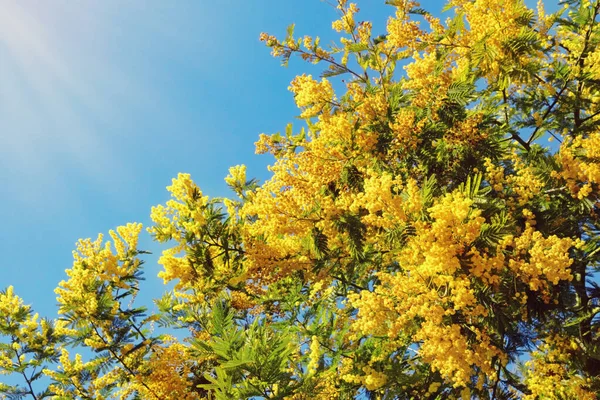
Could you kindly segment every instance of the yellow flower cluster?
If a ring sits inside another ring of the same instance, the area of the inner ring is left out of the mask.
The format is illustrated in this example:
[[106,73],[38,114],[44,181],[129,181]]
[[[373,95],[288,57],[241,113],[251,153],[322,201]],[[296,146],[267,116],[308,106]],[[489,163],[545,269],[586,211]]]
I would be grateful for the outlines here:
[[294,95],[297,106],[303,110],[301,114],[301,118],[309,118],[317,116],[319,113],[326,112],[330,109],[331,103],[335,100],[333,88],[328,80],[324,78],[319,82],[313,79],[311,75],[307,75],[303,74],[295,78],[291,83],[289,89]]
[[307,373],[314,375],[317,370],[318,369],[321,357],[321,351],[319,341],[317,336],[313,336],[311,340],[309,356],[309,361],[307,365]]
[[585,74],[589,74],[590,78],[595,79],[600,79],[600,50],[596,48],[588,54],[585,58],[585,65],[583,71]]
[[418,21],[411,20],[406,10],[408,10],[419,5],[416,1],[408,0],[396,1],[397,12],[394,18],[390,17],[387,24],[388,39],[387,44],[391,49],[396,51],[406,49],[410,51],[416,51],[421,43],[430,39],[429,35],[424,31],[420,29]]
[[532,359],[526,362],[528,369],[525,383],[532,394],[525,395],[524,400],[534,400],[540,398],[556,400],[567,398],[586,400],[594,400],[598,398],[589,387],[589,381],[571,371],[567,367],[574,351],[578,350],[578,345],[571,340],[555,335],[544,339],[537,351],[533,353]]
[[246,294],[242,292],[236,291],[231,292],[231,303],[232,307],[236,308],[241,310],[250,309],[256,306],[256,302]]
[[542,193],[544,185],[543,181],[531,166],[527,165],[514,151],[509,158],[512,163],[513,173],[506,173],[505,168],[501,165],[495,165],[489,158],[485,159],[484,164],[487,180],[495,191],[500,192],[499,196],[504,197],[503,189],[509,189],[513,196],[509,199],[508,203],[512,208],[524,206],[534,198]]
[[10,285],[4,292],[0,292],[0,335],[5,336],[2,340],[3,346],[0,346],[0,375],[13,373],[17,369],[35,368],[40,364],[32,352],[43,351],[50,355],[54,354],[55,350],[50,342],[52,330],[52,326],[45,320],[40,321],[37,313],[32,313],[30,306],[24,305],[22,299],[14,293],[14,288]]
[[[88,239],[80,240],[77,244],[77,250],[73,252],[74,263],[71,269],[66,270],[69,280],[60,282],[58,287],[55,291],[58,296],[57,300],[60,305],[59,312],[63,313],[72,310],[82,318],[92,318],[96,315],[98,304],[98,294],[96,290],[100,285],[104,284],[110,287],[126,289],[131,287],[124,281],[128,277],[133,276],[140,266],[140,261],[136,258],[138,237],[143,225],[138,223],[131,223],[117,228],[120,238],[114,230],[109,233],[114,240],[117,253],[113,253],[110,242],[103,243],[103,235],[99,235],[95,241]],[[114,306],[118,308],[118,302],[113,302]]]
[[372,23],[367,21],[362,21],[358,27],[358,33],[359,41],[364,44],[368,44],[369,41],[371,37],[372,29]]
[[414,62],[404,67],[408,78],[403,84],[404,89],[411,90],[416,94],[412,104],[417,107],[437,109],[441,106],[445,98],[448,88],[452,82],[452,69],[451,71],[448,59],[444,68],[439,68],[439,62],[435,53],[436,52],[421,54],[414,52]]
[[494,165],[491,159],[487,158],[486,157],[484,166],[485,166],[487,180],[495,191],[500,192],[502,191],[506,182],[504,168],[500,166]]
[[172,199],[168,200],[165,207],[161,205],[152,208],[151,218],[156,225],[147,229],[161,241],[172,239],[177,243],[174,247],[164,250],[159,260],[159,264],[163,266],[164,270],[158,273],[166,284],[172,280],[180,279],[175,288],[185,288],[196,278],[196,273],[186,256],[177,256],[189,248],[188,237],[197,238],[201,237],[205,221],[205,209],[209,198],[203,195],[199,188],[192,180],[190,175],[180,173],[177,178],[172,179],[172,185],[166,188],[171,193]]
[[181,252],[180,248],[175,247],[163,251],[161,256],[158,261],[159,264],[163,266],[163,271],[158,272],[158,276],[163,279],[165,284],[173,280],[177,280],[176,289],[184,288],[187,287],[193,283],[197,277],[197,273],[186,256],[178,256]]
[[389,125],[394,134],[394,142],[395,146],[402,150],[407,149],[416,149],[421,140],[419,136],[422,129],[423,121],[417,122],[415,119],[415,114],[414,110],[408,109],[402,109],[396,115],[394,121],[389,123]]
[[540,290],[547,295],[548,286],[548,282],[556,285],[562,280],[571,280],[573,277],[570,270],[570,266],[573,261],[570,257],[569,252],[570,248],[574,246],[575,242],[570,238],[559,238],[554,235],[548,237],[544,237],[541,232],[535,230],[533,226],[527,226],[521,235],[512,240],[516,254],[509,261],[509,266],[517,275],[521,280],[529,285],[530,289],[536,291]]
[[[377,274],[382,284],[375,287],[374,291],[363,291],[358,295],[349,295],[350,303],[360,311],[353,325],[354,330],[363,334],[386,335],[393,339],[412,331],[412,340],[422,343],[419,350],[422,358],[458,387],[467,384],[475,366],[486,373],[492,373],[492,360],[501,354],[490,342],[488,335],[483,331],[477,332],[477,339],[474,344],[468,342],[466,334],[459,325],[448,323],[450,317],[456,313],[462,313],[474,321],[487,313],[477,302],[470,280],[461,266],[461,257],[466,255],[471,244],[478,237],[483,220],[478,210],[472,207],[473,201],[456,191],[445,196],[428,210],[432,223],[420,221],[415,222],[416,233],[395,258],[402,267],[402,272],[391,274],[382,272]],[[491,276],[504,260],[492,257],[485,259],[492,267],[474,266],[481,270],[480,275],[487,274],[489,282],[496,280]],[[481,256],[479,265],[485,260]],[[416,325],[419,320],[424,322]]]
[[595,132],[586,137],[580,135],[572,139],[566,138],[562,144],[559,151],[555,156],[561,168],[560,172],[554,173],[555,177],[563,179],[573,195],[577,198],[582,199],[594,194],[595,188],[600,182],[600,163],[597,161],[600,156],[600,132]]
[[336,20],[332,23],[332,27],[336,32],[340,32],[344,31],[348,33],[353,33],[355,26],[354,16],[359,10],[355,3],[351,3],[346,6],[345,2],[339,2],[337,8],[342,12],[341,19]]
[[192,381],[188,379],[191,372],[190,367],[190,355],[186,346],[172,339],[162,346],[154,346],[152,355],[146,365],[141,369],[146,371],[143,380],[147,385],[142,385],[140,380],[133,384],[129,390],[134,390],[144,398],[176,399],[187,400],[200,399],[199,394],[193,390]]
[[[507,49],[506,43],[522,34],[522,26],[514,22],[526,15],[528,10],[523,0],[450,0],[450,4],[456,7],[457,14],[465,16],[470,29],[465,29],[452,40],[457,56],[457,75],[462,75],[469,66],[468,55],[473,47],[481,47],[487,54],[479,60],[478,66],[488,80],[496,81],[502,69],[506,69],[513,65],[517,68],[522,67],[532,58],[524,55],[515,60]],[[537,34],[532,29],[531,34]]]
[[486,139],[487,139],[488,134],[485,130],[479,129],[479,125],[482,121],[483,115],[480,113],[474,113],[466,117],[465,120],[459,122],[445,134],[444,138],[449,145],[462,145],[475,146]]
[[14,293],[14,286],[9,286],[4,293],[0,293],[0,315],[8,322],[12,318],[14,318],[14,314],[19,311],[23,304],[22,299]]
[[[62,369],[62,373],[66,374],[68,378],[65,381],[57,371],[48,370],[44,371],[46,375],[60,382],[63,381],[64,385],[53,384],[49,387],[55,392],[57,396],[63,396],[68,398],[78,396],[85,396],[87,393],[82,386],[80,379],[80,373],[84,370],[85,366],[80,354],[76,355],[75,360],[71,361],[68,350],[63,348],[59,360],[60,366],[57,368]],[[70,387],[71,382],[73,386]],[[101,395],[99,398],[103,398]]]
[[[244,205],[240,211],[240,218],[254,215],[259,217],[255,223],[243,227],[243,232],[249,277],[267,282],[275,278],[282,278],[299,269],[308,269],[310,265],[307,250],[303,250],[302,238],[307,236],[313,227],[308,214],[304,222],[301,217],[294,216],[308,213],[308,207],[313,208],[314,204],[301,195],[305,193],[302,187],[285,187],[284,183],[274,179],[267,182],[252,195],[252,201]],[[279,192],[277,198],[271,194]],[[297,214],[292,210],[302,210]]]
[[371,226],[381,228],[392,228],[398,224],[406,221],[406,216],[403,207],[403,200],[399,194],[403,186],[401,182],[398,178],[394,178],[391,174],[378,174],[373,171],[367,170],[366,173],[367,176],[364,182],[364,191],[351,197],[352,201],[348,208],[353,212],[357,212],[362,208],[368,210],[369,214],[364,217],[363,221]]
[[345,382],[360,384],[365,386],[369,391],[374,391],[382,387],[387,383],[388,379],[387,375],[384,373],[376,370],[370,366],[366,366],[362,368],[363,373],[365,373],[361,375],[348,373],[343,375],[342,378]]
[[424,342],[418,350],[424,361],[429,363],[433,371],[438,371],[445,378],[450,380],[455,387],[465,386],[469,383],[474,372],[473,365],[478,368],[482,376],[492,376],[494,372],[494,359],[503,355],[491,342],[489,336],[475,328],[471,328],[475,334],[476,339],[474,344],[469,343],[463,328],[457,324],[445,325],[440,325],[428,320],[422,326],[415,338]]
[[246,183],[246,165],[239,165],[229,168],[229,175],[225,178],[225,182],[240,196],[242,195],[242,191]]
[[540,194],[541,190],[544,186],[542,181],[535,173],[531,167],[524,164],[514,152],[511,158],[513,162],[513,166],[516,172],[507,176],[506,179],[506,184],[511,186],[516,196],[516,201],[519,206],[523,206],[536,196]]
[[124,372],[119,368],[115,368],[101,375],[97,373],[97,369],[102,362],[102,358],[97,358],[88,362],[84,362],[81,354],[76,354],[73,360],[71,358],[68,349],[62,348],[59,360],[59,365],[57,371],[46,369],[43,374],[53,379],[56,383],[50,385],[50,389],[54,392],[56,396],[62,396],[62,398],[91,398],[102,400],[108,399],[104,390],[122,378]]

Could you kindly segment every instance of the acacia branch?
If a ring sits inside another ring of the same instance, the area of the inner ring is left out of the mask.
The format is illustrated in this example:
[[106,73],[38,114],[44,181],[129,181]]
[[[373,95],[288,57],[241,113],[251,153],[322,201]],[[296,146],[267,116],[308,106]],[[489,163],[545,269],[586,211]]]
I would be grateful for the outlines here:
[[[508,113],[508,100],[507,96],[506,89],[503,89],[502,92],[503,97],[504,109],[505,122],[506,126],[510,126],[509,122],[510,120]],[[511,137],[521,145],[525,150],[529,151],[530,149],[530,145],[529,143],[524,141],[516,132],[510,131]]]
[[321,61],[327,62],[344,71],[353,75],[358,79],[366,83],[369,80],[364,76],[360,75],[346,66],[335,61],[334,59],[321,56],[315,53],[309,53],[301,49],[295,49],[288,46],[283,45],[279,45],[288,51],[297,53],[308,56],[313,57]]
[[[32,385],[32,381],[28,378],[25,372],[25,370],[22,370],[21,373],[27,384],[29,389],[29,393],[30,393],[34,400],[38,399],[34,392]],[[16,349],[12,349],[14,351],[19,368],[22,368],[23,366],[20,359],[20,355]]]
[[[118,360],[120,364],[124,367],[127,372],[133,376],[137,376],[139,374],[130,368],[125,362],[122,357],[121,357],[114,351],[112,347],[104,337],[100,333],[97,326],[92,322],[92,326],[96,334],[105,345],[107,349],[113,357]],[[162,400],[162,398],[156,394],[154,390],[149,387],[143,380],[140,380],[141,384],[158,400]]]

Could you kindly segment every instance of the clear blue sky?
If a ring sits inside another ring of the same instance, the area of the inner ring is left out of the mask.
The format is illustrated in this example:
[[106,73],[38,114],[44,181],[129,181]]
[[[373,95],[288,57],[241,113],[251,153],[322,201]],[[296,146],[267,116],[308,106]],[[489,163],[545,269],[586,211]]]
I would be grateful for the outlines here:
[[[273,133],[283,129],[298,114],[287,86],[297,73],[320,71],[297,59],[283,69],[258,40],[261,30],[282,36],[288,23],[296,22],[296,34],[319,35],[329,43],[334,9],[320,0],[291,1],[273,0],[209,0],[145,1],[2,0],[0,19],[0,200],[0,289],[12,284],[18,293],[44,316],[56,315],[54,288],[71,265],[74,242],[81,237],[91,237],[127,222],[138,221],[148,226],[150,207],[168,199],[165,188],[178,172],[189,172],[207,195],[218,196],[229,194],[223,180],[230,165],[247,164],[249,175],[265,180],[270,157],[254,155],[254,144],[259,133]],[[360,19],[375,21],[374,34],[383,33],[385,20],[394,9],[377,0],[362,0]],[[157,277],[156,253],[146,263],[146,298],[159,296],[165,288]],[[444,3],[433,0],[421,2],[424,7],[438,13]],[[158,248],[146,237],[140,247],[156,252]]]

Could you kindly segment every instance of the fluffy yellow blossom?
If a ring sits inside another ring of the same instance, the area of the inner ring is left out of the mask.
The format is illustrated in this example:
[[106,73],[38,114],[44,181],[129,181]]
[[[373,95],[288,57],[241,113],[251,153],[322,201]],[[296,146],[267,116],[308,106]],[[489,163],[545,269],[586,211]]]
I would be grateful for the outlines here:
[[14,286],[8,286],[4,293],[0,293],[0,315],[4,316],[7,318],[20,309],[23,303],[21,298],[14,294]]
[[531,199],[540,194],[543,184],[542,180],[534,173],[531,167],[524,165],[517,155],[513,153],[511,159],[513,163],[516,173],[506,177],[506,183],[512,187],[517,199],[517,203],[520,207],[528,203]]
[[289,89],[294,95],[297,106],[303,109],[300,117],[307,118],[311,118],[322,112],[326,112],[330,108],[331,104],[335,99],[333,89],[328,80],[324,78],[319,82],[313,79],[311,75],[302,75],[295,78],[291,83]]
[[[482,306],[478,306],[470,280],[465,276],[455,276],[461,269],[460,257],[464,255],[468,246],[478,237],[483,221],[477,209],[472,208],[473,202],[457,191],[446,196],[427,211],[432,219],[431,224],[417,223],[416,234],[400,254],[399,260],[405,272],[392,275],[378,274],[382,284],[375,288],[374,292],[364,291],[357,295],[349,296],[350,301],[359,311],[358,318],[352,327],[360,332],[396,337],[414,325],[414,318],[424,321],[413,332],[413,339],[421,342],[420,355],[447,379],[451,380],[455,386],[462,386],[468,381],[474,367],[492,373],[492,360],[502,354],[492,345],[489,338],[483,331],[479,333],[476,344],[469,344],[461,327],[455,324],[445,325],[446,316],[459,312],[475,317],[480,317],[486,314]],[[484,267],[491,282],[496,269],[502,269],[503,258],[484,260],[493,267]]]
[[140,260],[136,259],[138,237],[142,228],[142,224],[130,224],[117,228],[120,237],[112,230],[110,234],[116,242],[117,254],[113,253],[110,242],[103,243],[103,235],[99,235],[95,241],[88,239],[82,239],[77,244],[77,250],[73,252],[74,261],[72,268],[66,271],[70,279],[61,282],[55,291],[58,295],[57,300],[61,307],[59,312],[75,311],[79,315],[83,317],[90,317],[96,314],[100,294],[95,290],[103,284],[113,287],[126,289],[130,287],[127,282],[128,278],[133,276],[140,267]]
[[387,375],[374,369],[370,367],[366,367],[362,370],[365,372],[365,376],[362,379],[366,388],[369,390],[373,391],[380,388],[380,387],[384,386],[387,381]]
[[556,285],[562,280],[571,280],[572,278],[570,267],[573,261],[570,257],[569,251],[575,244],[573,240],[569,238],[559,238],[555,236],[545,237],[539,232],[529,225],[520,236],[515,238],[513,244],[518,255],[509,260],[509,267],[519,275],[521,279],[529,285],[530,289],[535,291],[539,290],[546,291],[548,282]]
[[246,183],[246,165],[240,165],[229,168],[229,175],[225,178],[225,182],[239,195],[241,195]]
[[441,106],[444,96],[451,82],[451,70],[448,68],[440,68],[439,63],[434,53],[421,55],[417,51],[413,55],[414,61],[410,64],[404,67],[408,78],[403,84],[404,89],[415,91],[415,97],[412,104],[416,107],[428,106],[435,109]]
[[192,382],[187,377],[191,372],[190,368],[191,366],[189,354],[187,347],[174,341],[170,341],[163,346],[155,348],[153,353],[147,364],[142,368],[146,370],[145,376],[143,380],[144,384],[140,381],[133,384],[133,388],[144,398],[156,398],[189,400],[201,398],[198,393],[193,390]]
[[307,365],[307,374],[314,374],[319,366],[320,361],[321,357],[321,353],[319,341],[318,337],[313,336],[311,340],[309,356],[309,362]]
[[528,368],[528,373],[525,382],[531,393],[523,398],[527,400],[534,400],[540,396],[550,399],[573,398],[585,400],[593,400],[597,398],[589,386],[585,379],[569,369],[567,365],[569,360],[572,356],[572,352],[578,348],[576,344],[574,349],[570,344],[568,339],[558,336],[553,336],[545,338],[537,351],[533,353],[533,358],[525,363]]
[[578,136],[573,139],[566,139],[561,146],[556,158],[560,165],[561,169],[555,176],[565,181],[573,196],[582,199],[588,197],[593,193],[594,189],[600,182],[600,164],[596,161],[600,155],[600,132],[595,132],[586,137]]
[[[524,2],[517,0],[477,0],[473,1],[457,0],[451,0],[450,4],[455,5],[457,13],[463,14],[469,25],[469,29],[462,31],[460,36],[455,39],[458,45],[456,49],[459,56],[465,56],[471,47],[481,48],[489,55],[481,59],[478,66],[490,81],[495,81],[498,77],[502,68],[512,64],[518,67],[528,63],[528,57],[524,55],[516,59],[512,56],[506,43],[522,34],[523,27],[515,23],[519,18],[523,18],[529,11]],[[459,62],[459,69],[467,67],[466,61],[463,57]],[[537,32],[531,31],[532,36]]]
[[332,23],[332,27],[336,32],[340,32],[344,31],[348,33],[352,33],[355,29],[355,25],[354,16],[359,10],[355,3],[351,3],[347,5],[348,6],[339,4],[337,8],[341,10],[342,14],[340,19],[336,20]]

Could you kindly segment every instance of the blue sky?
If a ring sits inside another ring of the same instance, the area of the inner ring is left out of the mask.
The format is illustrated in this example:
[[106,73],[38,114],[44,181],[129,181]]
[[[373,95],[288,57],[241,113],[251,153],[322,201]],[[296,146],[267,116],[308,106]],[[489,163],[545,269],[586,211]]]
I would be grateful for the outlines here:
[[[18,294],[44,316],[56,315],[54,288],[71,265],[73,245],[79,237],[92,237],[126,222],[139,221],[148,226],[150,207],[167,200],[166,187],[178,172],[189,172],[206,194],[218,197],[229,193],[223,180],[230,165],[247,164],[249,175],[265,180],[270,157],[254,155],[254,143],[260,133],[273,133],[283,129],[298,114],[287,88],[293,76],[304,71],[318,74],[319,70],[296,59],[286,70],[257,39],[261,31],[283,35],[288,24],[295,21],[297,34],[321,35],[324,39],[333,37],[330,25],[336,14],[326,3],[316,0],[297,2],[274,0],[237,1],[231,0],[128,1],[4,0],[0,17],[0,254],[0,289],[13,284]],[[363,19],[373,20],[381,33],[390,8],[381,1],[363,1]],[[165,288],[157,277],[156,254],[146,260],[147,298],[159,296]],[[158,254],[158,248],[146,236],[140,246]]]
[[[0,16],[0,249],[0,289],[12,284],[18,293],[44,316],[56,315],[54,288],[71,265],[73,245],[79,237],[91,237],[127,222],[138,221],[148,227],[150,207],[167,200],[166,187],[178,172],[189,172],[207,195],[220,196],[229,194],[223,179],[231,165],[247,164],[249,175],[265,180],[270,157],[254,155],[254,144],[259,134],[279,132],[298,114],[287,88],[294,76],[303,72],[318,74],[320,70],[297,59],[284,69],[257,38],[263,30],[283,37],[287,24],[296,23],[296,34],[320,35],[327,44],[332,39],[331,22],[335,17],[334,9],[323,1],[239,0],[118,1],[28,0],[3,0]],[[140,246],[155,253],[146,260],[146,299],[159,296],[165,288],[156,276],[159,248],[145,235]],[[394,10],[377,0],[362,0],[360,19],[374,21],[374,34],[382,33],[387,16]],[[443,2],[430,0],[421,5],[438,14]]]

